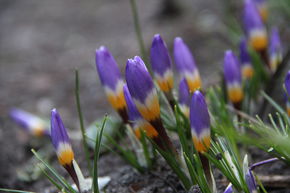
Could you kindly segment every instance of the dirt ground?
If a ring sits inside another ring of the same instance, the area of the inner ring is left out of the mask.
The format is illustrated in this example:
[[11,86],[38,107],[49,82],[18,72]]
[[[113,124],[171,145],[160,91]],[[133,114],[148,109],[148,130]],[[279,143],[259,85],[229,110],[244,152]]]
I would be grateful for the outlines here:
[[[33,183],[26,183],[19,181],[16,177],[16,171],[31,157],[30,148],[27,144],[32,140],[7,117],[10,107],[17,107],[48,117],[51,109],[55,107],[59,110],[66,126],[75,131],[79,126],[76,109],[74,91],[74,69],[78,68],[80,72],[81,97],[86,125],[108,113],[114,113],[108,104],[95,71],[94,55],[95,49],[102,45],[107,46],[115,57],[122,71],[127,59],[140,54],[134,31],[129,0],[103,0],[99,1],[93,0],[78,1],[74,0],[51,0],[47,1],[31,0],[1,0],[0,5],[0,134],[0,187],[16,188],[40,192],[51,186],[47,180],[39,180]],[[217,1],[205,0],[189,0],[177,1],[182,11],[180,15],[168,17],[161,17],[162,1],[150,0],[138,0],[138,7],[146,48],[150,47],[152,37],[156,33],[160,33],[172,51],[173,38],[179,36],[183,37],[192,50],[204,81],[205,85],[210,84],[217,79],[222,60],[224,50],[232,46],[226,37],[222,20],[224,10],[223,5]],[[100,175],[111,175],[112,179],[107,192],[177,192],[180,185],[176,184],[176,176],[169,172],[168,166],[163,166],[155,172],[142,177],[117,156],[112,154],[105,154],[100,161]],[[76,159],[80,161],[81,168],[85,166],[80,141],[73,141],[73,146],[76,152]],[[139,190],[131,190],[133,183],[138,183]],[[166,173],[160,178],[156,177],[156,172]],[[58,171],[65,173],[62,168],[56,166]],[[172,188],[169,184],[174,184]]]

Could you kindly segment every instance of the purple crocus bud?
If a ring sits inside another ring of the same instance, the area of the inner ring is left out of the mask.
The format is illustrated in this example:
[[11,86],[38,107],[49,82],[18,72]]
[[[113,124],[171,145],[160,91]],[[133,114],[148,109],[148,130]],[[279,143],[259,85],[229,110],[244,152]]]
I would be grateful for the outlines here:
[[192,54],[188,47],[179,36],[174,41],[174,58],[177,69],[180,73],[186,80],[190,91],[191,93],[195,91],[197,89],[201,87],[201,81],[198,69],[197,68]]
[[255,193],[257,191],[257,187],[254,176],[253,177],[252,171],[248,170],[246,174],[245,175],[245,180],[250,193]]
[[255,3],[257,8],[258,8],[259,13],[264,23],[267,19],[268,17],[268,9],[267,2],[264,0],[254,0]]
[[179,106],[182,112],[188,117],[189,117],[189,113],[190,99],[190,94],[186,79],[184,77],[180,82],[179,86],[179,90],[178,90],[179,95],[178,96]]
[[159,118],[160,116],[160,108],[158,99],[157,92],[152,79],[144,63],[140,57],[135,55],[134,59],[128,59],[126,69],[126,79],[128,88],[137,108],[145,120],[149,121],[149,122]]
[[233,193],[233,191],[232,184],[230,183],[225,190],[224,193]]
[[152,79],[143,61],[139,56],[135,56],[134,59],[128,59],[126,67],[126,80],[128,89],[137,108],[140,113],[144,119],[150,123],[156,130],[158,132],[158,136],[153,139],[158,146],[164,150],[168,150],[174,153],[176,152],[167,134],[160,118],[160,107],[158,99],[157,92]]
[[267,36],[267,32],[257,8],[253,0],[245,0],[244,9],[244,25],[248,40],[250,45],[257,51],[262,51],[266,49],[268,43]]
[[27,112],[19,109],[13,108],[10,112],[10,117],[17,123],[21,126],[27,131],[34,136],[39,137],[45,135],[49,135],[49,127],[47,123],[43,120],[37,116]]
[[285,79],[284,84],[286,91],[287,99],[286,106],[288,115],[290,118],[290,71],[288,71],[288,72]]
[[125,123],[126,123],[128,118],[127,116],[126,107],[126,103],[124,97],[123,89],[124,81],[122,80],[120,71],[115,60],[107,48],[103,46],[102,46],[97,50],[96,51],[96,65],[100,80],[102,84],[106,94],[109,102],[112,106],[119,114],[122,118]]
[[131,95],[129,92],[127,85],[125,83],[124,88],[124,94],[127,106],[128,114],[129,118],[129,122],[133,128],[136,136],[139,140],[141,137],[141,129],[145,132],[148,137],[153,138],[158,136],[158,134],[154,127],[148,122],[144,120],[140,113],[139,112],[131,97]]
[[210,119],[207,105],[205,99],[203,95],[200,91],[196,90],[193,94],[190,106],[190,122],[192,134],[192,137],[195,148],[198,152],[205,152],[210,146]]
[[254,71],[251,62],[251,58],[249,54],[248,49],[247,43],[245,39],[242,39],[240,43],[240,59],[242,71],[242,77],[245,79],[251,79],[253,75]]
[[270,67],[272,72],[274,72],[276,71],[277,67],[282,61],[282,49],[281,42],[278,30],[275,26],[273,29],[272,27],[271,33],[269,49],[270,63]]
[[56,151],[58,159],[60,164],[65,167],[67,166],[71,166],[74,158],[74,153],[72,149],[66,128],[65,128],[60,116],[56,109],[51,110],[51,137],[52,143]]
[[172,90],[173,86],[173,74],[171,66],[171,61],[166,44],[165,43],[159,34],[156,34],[153,39],[150,55],[151,62],[153,73],[154,71],[154,76],[160,88],[163,92],[168,92]]
[[240,64],[239,64],[237,59],[233,52],[230,50],[229,50],[225,52],[224,59],[224,76],[226,84],[228,96],[229,100],[234,104],[237,104],[241,102],[243,98],[243,92],[241,82],[241,73]]

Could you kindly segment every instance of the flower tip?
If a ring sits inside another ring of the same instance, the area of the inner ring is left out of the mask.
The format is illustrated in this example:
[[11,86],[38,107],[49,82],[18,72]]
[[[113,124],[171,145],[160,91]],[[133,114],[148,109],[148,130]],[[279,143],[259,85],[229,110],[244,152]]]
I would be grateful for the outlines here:
[[157,41],[162,39],[160,34],[155,34],[153,40],[153,41]]

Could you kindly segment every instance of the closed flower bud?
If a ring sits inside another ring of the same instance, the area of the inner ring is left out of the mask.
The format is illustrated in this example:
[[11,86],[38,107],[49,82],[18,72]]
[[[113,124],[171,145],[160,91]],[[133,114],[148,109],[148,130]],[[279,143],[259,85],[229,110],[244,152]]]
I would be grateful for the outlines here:
[[153,73],[154,71],[154,76],[160,88],[163,92],[168,92],[172,90],[173,86],[173,76],[171,60],[165,43],[159,34],[156,34],[153,39],[150,55],[151,62]]
[[129,92],[127,85],[124,85],[124,92],[125,98],[127,105],[128,114],[129,118],[129,122],[133,128],[134,130],[134,132],[137,138],[140,139],[141,135],[141,130],[143,130],[146,134],[148,137],[153,138],[158,136],[158,134],[154,127],[148,122],[145,120],[143,118],[136,107],[136,106],[133,101]]
[[272,72],[275,72],[278,66],[282,61],[282,49],[281,42],[278,30],[277,28],[272,28],[270,40],[269,51],[270,63],[270,67]]
[[64,166],[71,166],[72,162],[74,158],[74,153],[72,149],[66,128],[65,128],[60,116],[56,109],[51,110],[51,137],[52,143],[56,151],[58,159],[60,164]]
[[241,75],[240,64],[239,64],[237,59],[233,52],[230,50],[229,50],[225,52],[224,61],[224,76],[226,84],[228,96],[229,100],[234,104],[237,104],[241,102],[243,98],[243,92],[241,82]]
[[192,137],[195,148],[198,152],[205,152],[210,146],[210,119],[207,105],[205,99],[203,95],[200,91],[196,90],[193,94],[190,106],[190,126],[191,124]]
[[193,56],[191,52],[187,46],[180,37],[176,37],[174,41],[174,58],[177,69],[180,73],[186,80],[190,91],[191,93],[195,91],[197,89],[201,88],[201,81],[198,69],[197,69]]
[[34,136],[39,137],[45,135],[49,135],[50,133],[48,127],[49,129],[48,123],[42,119],[37,116],[22,110],[13,108],[10,112],[10,115],[12,119],[26,130],[26,131]]
[[251,58],[249,54],[248,49],[247,43],[245,39],[242,39],[240,43],[240,59],[242,71],[242,75],[243,79],[251,79],[253,75],[254,71],[251,61]]
[[190,94],[186,79],[184,77],[180,82],[178,91],[178,95],[179,93],[178,98],[179,106],[182,112],[188,117],[189,117],[189,113],[190,99]]
[[158,99],[157,92],[152,79],[144,63],[140,57],[135,55],[134,59],[130,59],[127,61],[126,72],[126,79],[128,88],[137,108],[145,120],[150,121],[157,119],[160,117],[160,108]]
[[103,46],[102,46],[97,50],[96,51],[96,65],[99,76],[100,79],[108,99],[113,108],[119,113],[122,118],[124,122],[127,122],[128,117],[127,116],[126,108],[126,104],[124,96],[123,89],[124,82],[121,77],[121,74],[116,62],[111,54],[107,48]]
[[244,9],[244,16],[243,14],[244,24],[245,30],[247,35],[249,44],[257,51],[262,51],[266,49],[268,43],[267,36],[267,32],[262,20],[262,19],[256,6],[253,0],[245,0]]

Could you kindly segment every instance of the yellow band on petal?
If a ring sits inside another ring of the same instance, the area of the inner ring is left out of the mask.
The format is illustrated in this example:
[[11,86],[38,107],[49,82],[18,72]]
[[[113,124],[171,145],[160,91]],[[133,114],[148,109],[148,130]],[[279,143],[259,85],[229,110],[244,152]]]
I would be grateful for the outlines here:
[[244,79],[251,79],[253,77],[254,71],[252,67],[253,66],[248,65],[244,65],[246,66],[242,67],[242,75]]
[[145,104],[140,103],[139,101],[135,101],[137,108],[144,119],[150,122],[151,121],[156,119],[160,117],[160,108],[158,98],[155,90],[154,92],[150,93],[147,98],[145,102]]
[[228,88],[228,94],[229,100],[233,103],[238,103],[242,101],[244,95],[243,92],[242,88],[238,86],[233,86],[235,87]]
[[195,136],[192,137],[192,138],[194,145],[195,149],[199,152],[206,152],[210,146],[210,142],[211,140],[210,136],[206,136],[200,139]]
[[260,34],[259,35],[259,31],[257,34],[253,34],[250,38],[249,40],[249,44],[257,51],[261,51],[266,49],[268,44],[268,42],[267,35],[262,33]]
[[70,165],[72,161],[74,158],[74,154],[70,146],[71,145],[63,145],[62,143],[63,147],[61,147],[57,154],[58,156],[59,163],[62,165]]
[[160,89],[164,92],[169,92],[173,87],[173,78],[171,77],[168,78],[170,79],[159,80],[161,79],[157,80],[157,83]]

